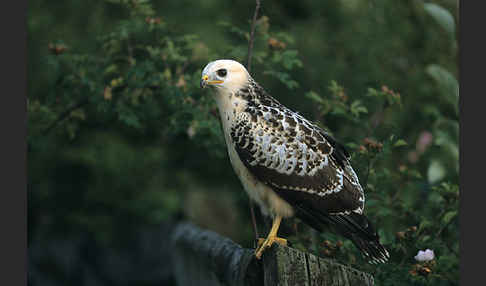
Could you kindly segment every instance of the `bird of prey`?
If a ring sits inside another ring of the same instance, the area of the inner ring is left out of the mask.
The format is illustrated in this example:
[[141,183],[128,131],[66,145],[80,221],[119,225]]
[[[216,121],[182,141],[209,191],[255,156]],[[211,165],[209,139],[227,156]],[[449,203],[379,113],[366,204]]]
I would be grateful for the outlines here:
[[370,263],[385,263],[389,257],[387,250],[380,244],[378,235],[371,223],[363,214],[365,199],[363,190],[349,160],[350,156],[343,146],[320,127],[284,106],[271,96],[252,78],[243,65],[236,61],[223,59],[209,62],[202,71],[201,87],[212,87],[218,107],[230,160],[232,165],[246,192],[260,206],[262,213],[273,218],[272,227],[266,239],[262,239],[254,254],[260,259],[264,250],[275,242],[286,245],[286,240],[277,236],[277,232],[282,219],[295,216],[319,232],[330,229],[351,240]]

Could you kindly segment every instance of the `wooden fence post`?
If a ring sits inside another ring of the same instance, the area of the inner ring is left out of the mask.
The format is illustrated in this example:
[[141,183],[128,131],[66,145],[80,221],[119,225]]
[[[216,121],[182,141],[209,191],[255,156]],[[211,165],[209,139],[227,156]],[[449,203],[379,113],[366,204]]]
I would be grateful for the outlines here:
[[178,285],[183,286],[201,285],[216,286],[226,285],[231,286],[257,286],[261,285],[266,286],[335,286],[374,285],[374,281],[371,275],[343,265],[328,259],[319,258],[314,255],[291,248],[282,246],[276,244],[264,252],[262,260],[257,260],[254,255],[254,250],[243,248],[229,239],[210,231],[201,229],[189,223],[180,223],[174,227],[171,237],[170,247],[172,251],[171,259],[174,277]]
[[291,286],[295,285],[316,286],[350,286],[357,285],[370,286],[374,285],[374,280],[371,275],[343,265],[328,259],[321,258],[309,253],[302,252],[292,248],[275,245],[264,253],[263,257],[264,265],[264,286]]
[[172,250],[172,255],[171,259],[173,266],[174,277],[179,286],[203,285],[214,286],[229,285],[227,286],[263,285],[261,262],[254,259],[254,252],[249,249],[245,249],[231,240],[213,232],[207,230],[203,230],[189,223],[181,223],[176,226],[171,236],[172,240],[171,246]]

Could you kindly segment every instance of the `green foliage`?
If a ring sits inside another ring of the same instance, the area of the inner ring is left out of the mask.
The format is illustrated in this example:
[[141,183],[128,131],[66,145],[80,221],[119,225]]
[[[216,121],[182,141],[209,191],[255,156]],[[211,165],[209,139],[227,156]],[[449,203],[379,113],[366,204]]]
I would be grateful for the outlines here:
[[[292,78],[290,72],[303,67],[303,62],[299,59],[297,50],[289,49],[286,47],[293,43],[293,38],[288,34],[282,32],[276,33],[270,32],[270,21],[268,17],[264,16],[256,22],[256,29],[257,33],[255,47],[257,47],[253,55],[254,69],[263,75],[276,79],[286,87],[291,90],[296,89],[300,84]],[[226,54],[231,58],[246,64],[247,56],[247,42],[249,39],[249,34],[227,22],[221,22],[220,26],[228,30],[234,37],[233,44],[236,46],[228,46],[227,50],[223,50],[221,54]]]
[[[365,265],[350,242],[341,243],[340,238],[331,234],[321,234],[317,241],[325,241],[313,246],[307,243],[307,248],[315,249],[316,254],[338,259],[374,274],[380,285],[406,285],[455,284],[459,275],[458,269],[459,249],[459,235],[457,231],[458,217],[459,189],[457,183],[444,182],[447,172],[440,158],[430,160],[427,174],[428,186],[412,158],[411,162],[395,162],[389,159],[395,157],[401,149],[411,149],[405,140],[397,137],[394,132],[388,139],[378,136],[375,128],[382,128],[393,131],[393,117],[379,121],[375,120],[376,116],[391,112],[398,113],[401,109],[400,95],[384,86],[380,92],[370,87],[366,95],[377,100],[366,100],[368,107],[360,106],[361,100],[349,102],[343,88],[332,81],[329,87],[331,98],[325,98],[312,91],[307,93],[307,97],[317,104],[322,117],[329,119],[335,116],[355,123],[355,134],[359,134],[361,129],[366,130],[366,138],[356,137],[345,145],[352,150],[352,161],[367,192],[366,212],[380,228],[378,232],[382,241],[391,252],[391,261],[385,265],[378,267]],[[437,257],[433,262],[418,262],[413,260],[418,250],[433,249]],[[409,154],[425,153],[433,135],[426,133],[428,140],[419,138],[416,149]],[[306,249],[305,238],[297,237],[292,241],[300,248]],[[444,148],[443,152],[458,153],[457,145],[450,143],[449,150]],[[447,137],[452,135],[440,129],[436,131]],[[452,140],[438,143],[443,146]],[[329,242],[332,237],[335,243]],[[370,138],[377,137],[378,141]]]
[[453,17],[449,11],[441,6],[437,4],[433,3],[425,3],[424,5],[424,9],[430,16],[434,18],[434,19],[445,31],[449,33],[452,38],[455,38],[455,21]]
[[[343,87],[332,81],[328,89],[331,93],[331,98],[325,98],[314,92],[307,92],[306,96],[317,104],[321,115],[328,120],[335,116],[355,123],[355,134],[359,134],[361,129],[366,130],[365,138],[355,136],[353,141],[346,143],[347,147],[352,150],[352,161],[367,192],[367,214],[380,227],[379,232],[382,241],[391,251],[391,261],[382,267],[364,267],[363,261],[355,254],[354,247],[348,242],[340,246],[341,242],[333,243],[325,239],[331,237],[338,242],[340,238],[327,234],[321,235],[319,240],[326,243],[315,248],[317,254],[336,258],[375,274],[375,279],[384,285],[423,285],[448,283],[453,284],[457,281],[458,271],[459,236],[457,231],[459,191],[457,183],[443,182],[448,173],[440,158],[432,159],[429,164],[427,175],[428,182],[433,185],[427,186],[417,166],[413,164],[415,159],[411,158],[410,162],[394,162],[390,160],[402,149],[411,149],[405,140],[392,133],[390,137],[384,138],[377,134],[376,129],[396,130],[392,116],[387,117],[387,121],[378,119],[388,112],[396,114],[402,110],[400,94],[391,90],[384,85],[380,91],[370,88],[365,96],[373,98],[367,101],[367,107],[361,106],[361,100],[356,100],[350,103]],[[438,258],[432,262],[420,263],[413,260],[418,251],[427,248],[433,249]],[[423,154],[432,143],[432,135],[424,132],[417,142],[416,150],[408,154]],[[437,132],[447,138],[456,136],[438,128]],[[458,150],[457,146],[450,142],[449,150],[443,149],[455,154]],[[453,140],[440,141],[440,137],[436,140],[442,147]],[[303,245],[297,237],[297,245]],[[442,114],[440,120],[446,120]],[[448,77],[440,79],[447,81]]]
[[[236,3],[231,7],[221,1],[191,4],[205,16],[188,17],[176,2],[153,3],[145,0],[111,0],[98,3],[101,19],[112,19],[109,25],[99,25],[99,32],[82,37],[75,31],[58,40],[59,30],[44,34],[51,44],[37,47],[41,51],[31,58],[28,104],[29,240],[69,233],[89,233],[110,246],[140,225],[157,223],[189,212],[203,224],[211,226],[237,212],[244,220],[243,225],[227,225],[242,236],[233,238],[247,247],[252,246],[247,197],[230,167],[215,104],[210,93],[199,88],[201,70],[210,60],[232,58],[246,64],[252,3]],[[352,163],[366,192],[366,214],[378,229],[381,239],[392,255],[390,263],[378,267],[366,264],[352,243],[332,234],[315,234],[297,220],[285,221],[297,227],[289,236],[294,247],[332,258],[374,274],[378,285],[458,285],[459,123],[455,28],[454,9],[437,0],[429,3],[381,1],[368,2],[335,0],[315,3],[295,2],[284,4],[278,1],[264,3],[263,15],[257,22],[251,74],[278,100],[325,128],[346,146],[352,156]],[[201,192],[216,202],[220,199],[212,189],[231,189],[237,207],[230,206],[215,217],[198,216],[197,208],[209,209],[202,201],[198,207],[186,202],[191,192]],[[29,19],[29,32],[35,40],[42,28],[37,24],[49,18],[42,8]],[[417,251],[433,249],[436,257],[432,262],[415,262]],[[248,9],[248,16],[238,16]]]

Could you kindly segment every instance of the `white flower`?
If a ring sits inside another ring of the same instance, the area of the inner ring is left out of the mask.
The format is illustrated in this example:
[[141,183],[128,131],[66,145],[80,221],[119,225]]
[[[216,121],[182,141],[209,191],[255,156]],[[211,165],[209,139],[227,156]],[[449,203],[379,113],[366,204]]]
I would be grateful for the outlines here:
[[186,132],[189,138],[192,139],[196,134],[196,127],[197,123],[198,122],[194,121],[192,122],[191,122],[189,127],[187,128]]
[[195,135],[196,134],[196,130],[195,130],[194,126],[190,126],[189,128],[188,126],[187,132],[186,130],[188,137],[192,139]]
[[434,251],[429,249],[424,250],[426,251],[419,250],[417,254],[414,258],[418,261],[429,261],[434,259],[435,258]]

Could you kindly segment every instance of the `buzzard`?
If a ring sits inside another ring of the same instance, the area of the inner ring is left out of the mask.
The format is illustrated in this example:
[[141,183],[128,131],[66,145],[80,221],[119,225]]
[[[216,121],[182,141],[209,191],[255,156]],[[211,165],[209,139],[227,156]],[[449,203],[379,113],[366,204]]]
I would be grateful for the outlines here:
[[286,244],[286,240],[276,236],[282,218],[296,216],[319,232],[330,229],[351,240],[371,263],[385,263],[389,257],[389,252],[379,243],[379,236],[370,222],[363,213],[365,200],[364,193],[357,176],[349,162],[350,156],[344,147],[320,127],[284,106],[266,92],[249,74],[243,65],[233,60],[217,60],[207,64],[202,73],[201,88],[208,86],[214,89],[230,160],[234,169],[244,188],[251,198],[260,206],[262,213],[273,217],[273,223],[270,232],[255,251],[256,258],[260,259],[263,251],[274,243]]

